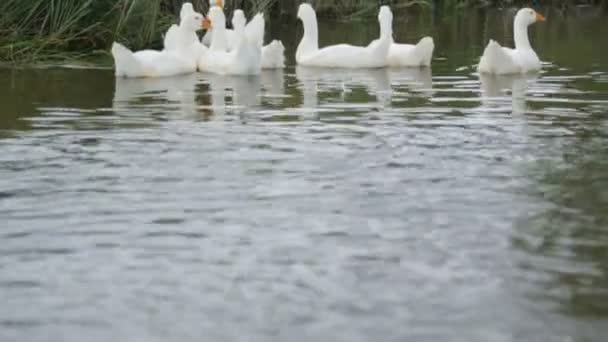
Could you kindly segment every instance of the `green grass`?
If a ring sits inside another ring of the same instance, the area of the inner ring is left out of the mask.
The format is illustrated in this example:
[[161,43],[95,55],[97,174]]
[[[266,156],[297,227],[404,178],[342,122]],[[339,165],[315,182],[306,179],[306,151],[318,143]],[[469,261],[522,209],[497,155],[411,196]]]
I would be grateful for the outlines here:
[[174,15],[162,7],[163,0],[4,0],[0,5],[0,60],[11,62],[26,62],[44,59],[58,59],[90,53],[97,50],[106,50],[113,40],[124,41],[134,48],[142,48],[150,44],[159,37],[162,29],[167,27]]
[[[93,55],[106,54],[112,42],[117,41],[124,43],[132,49],[140,49],[148,47],[160,48],[163,33],[176,18],[183,0],[1,0],[0,5],[0,62],[18,63],[58,61],[69,59],[81,59]],[[428,8],[435,6],[440,9],[456,9],[489,4],[499,6],[513,2],[505,0],[436,0],[386,0],[381,2],[368,0],[316,0],[315,6],[320,16],[327,16],[347,20],[375,16],[380,3],[389,4],[396,10],[406,7],[417,6]],[[241,8],[250,13],[264,11],[271,14],[266,17],[270,20],[293,20],[298,6],[302,1],[292,0],[225,0],[228,14],[235,8]],[[208,5],[208,0],[191,0],[196,9],[204,13]],[[573,2],[564,0],[544,0],[559,6]],[[604,0],[579,0],[579,2],[599,3],[606,4]]]

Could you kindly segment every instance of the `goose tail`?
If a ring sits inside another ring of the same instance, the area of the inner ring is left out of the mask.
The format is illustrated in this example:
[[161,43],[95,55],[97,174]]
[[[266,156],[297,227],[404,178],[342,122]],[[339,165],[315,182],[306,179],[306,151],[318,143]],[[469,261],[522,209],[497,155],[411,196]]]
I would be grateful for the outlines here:
[[256,41],[260,48],[263,46],[265,26],[265,21],[263,13],[257,13],[251,21],[247,25],[245,30],[246,30],[247,37]]
[[244,74],[257,74],[261,71],[262,65],[262,52],[263,48],[260,46],[258,37],[252,34],[247,34],[250,32],[246,32],[246,34],[240,40],[235,49],[236,56],[241,56],[237,58],[243,62],[245,66],[246,71],[243,71]]
[[518,68],[512,57],[508,54],[507,50],[499,45],[496,41],[490,40],[486,47],[478,65],[478,70],[480,73],[497,74],[506,74],[516,72]]
[[284,54],[285,48],[283,44],[280,40],[273,40],[269,45],[262,47],[262,69],[275,69],[284,68],[285,64],[285,59]]
[[141,70],[141,66],[137,60],[134,56],[132,51],[127,48],[123,45],[119,43],[114,42],[112,46],[111,52],[113,56],[115,63],[115,75],[118,76],[128,77],[129,76],[137,73]]
[[178,25],[174,24],[170,26],[170,27],[165,35],[163,43],[165,50],[172,50],[177,48],[177,43]]
[[420,65],[427,67],[431,65],[431,60],[433,55],[434,47],[434,42],[433,38],[429,37],[423,37],[418,43],[415,48],[416,54],[420,59]]

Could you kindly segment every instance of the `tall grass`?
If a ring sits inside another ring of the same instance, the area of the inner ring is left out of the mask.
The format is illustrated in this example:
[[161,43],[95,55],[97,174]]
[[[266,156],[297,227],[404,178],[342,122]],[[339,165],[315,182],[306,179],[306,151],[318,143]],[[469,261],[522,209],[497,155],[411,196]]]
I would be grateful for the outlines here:
[[163,0],[3,0],[0,4],[0,60],[9,61],[29,61],[42,59],[64,58],[69,51],[72,55],[87,54],[92,51],[106,49],[114,39],[126,41],[134,48],[140,48],[148,45],[155,40],[172,16],[169,12],[161,11]]
[[[146,47],[160,47],[162,35],[171,23],[175,21],[183,0],[0,0],[0,62],[25,62],[90,56],[96,52],[106,52],[113,41],[120,41],[134,49],[140,49]],[[320,16],[330,16],[342,19],[349,19],[374,15],[381,4],[389,4],[395,9],[403,7],[418,6],[451,9],[465,8],[482,4],[502,5],[512,4],[514,0],[382,0],[378,1],[366,0],[306,0],[314,4]],[[268,20],[276,20],[290,15],[292,21],[298,6],[303,0],[225,0],[228,16],[234,8],[241,8],[250,13],[261,11],[269,13]],[[560,5],[581,2],[606,4],[605,0],[546,0],[541,2],[548,2]],[[208,0],[190,0],[198,11],[207,11]],[[526,4],[531,1],[519,1]]]

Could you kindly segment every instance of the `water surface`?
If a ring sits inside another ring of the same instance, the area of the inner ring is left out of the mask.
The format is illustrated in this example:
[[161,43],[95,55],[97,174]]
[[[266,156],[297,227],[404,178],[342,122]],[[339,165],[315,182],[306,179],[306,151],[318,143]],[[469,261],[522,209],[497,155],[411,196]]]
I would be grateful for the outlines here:
[[[255,77],[224,77],[202,74],[150,80],[115,80],[111,70],[50,68],[0,70],[0,341],[168,341],[314,341],[603,341],[608,333],[608,76],[606,18],[587,8],[568,13],[549,12],[547,23],[531,27],[531,39],[545,65],[541,74],[522,77],[478,77],[473,66],[489,36],[510,43],[509,12],[409,17],[396,23],[396,37],[410,41],[432,33],[437,46],[432,69],[325,70],[290,67]],[[323,22],[322,45],[346,40],[363,43],[378,34],[373,24]],[[288,46],[290,59],[301,31],[293,24],[275,29]]]

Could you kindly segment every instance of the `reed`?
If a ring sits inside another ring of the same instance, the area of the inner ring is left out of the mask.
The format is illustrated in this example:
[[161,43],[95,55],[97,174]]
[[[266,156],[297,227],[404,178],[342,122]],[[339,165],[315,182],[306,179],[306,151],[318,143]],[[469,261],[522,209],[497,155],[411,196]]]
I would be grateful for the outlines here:
[[125,41],[134,48],[142,48],[152,43],[172,19],[172,14],[163,10],[162,4],[165,0],[4,0],[0,5],[0,60],[25,62],[43,59],[60,59],[72,55],[88,54],[93,51],[106,49],[113,40]]

